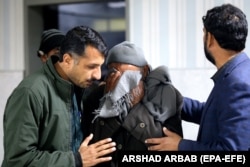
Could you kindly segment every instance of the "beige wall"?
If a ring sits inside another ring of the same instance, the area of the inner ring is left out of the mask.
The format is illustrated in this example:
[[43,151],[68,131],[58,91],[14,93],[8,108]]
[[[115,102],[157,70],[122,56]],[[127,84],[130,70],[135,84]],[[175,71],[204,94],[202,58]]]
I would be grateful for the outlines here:
[[3,143],[2,145],[3,139],[3,132],[2,128],[3,122],[2,123],[3,117],[3,110],[6,104],[7,99],[9,95],[21,80],[22,80],[23,76],[22,72],[16,71],[0,71],[0,93],[1,91],[0,100],[0,120],[1,118],[0,122],[1,126],[0,131],[0,142],[1,140],[0,149],[0,163],[2,162],[3,154]]
[[13,90],[21,80],[23,78],[24,62],[24,45],[23,38],[24,40],[23,17],[23,8],[22,1],[10,0],[0,0],[0,85],[0,93],[1,91],[0,100],[0,151],[0,163],[2,162],[3,156],[3,131],[2,127],[3,123],[3,113],[6,102],[8,97]]

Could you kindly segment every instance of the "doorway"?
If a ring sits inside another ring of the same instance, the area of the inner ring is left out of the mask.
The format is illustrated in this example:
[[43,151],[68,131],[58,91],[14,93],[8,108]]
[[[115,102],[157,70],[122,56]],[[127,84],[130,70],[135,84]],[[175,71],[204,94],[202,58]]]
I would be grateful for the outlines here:
[[95,1],[96,0],[88,1],[79,1],[62,0],[61,4],[60,2],[53,3],[53,0],[48,3],[45,3],[41,0],[41,3],[35,3],[30,0],[26,0],[26,4],[25,6],[27,10],[26,19],[26,25],[27,25],[25,29],[26,43],[25,51],[26,55],[25,62],[25,76],[26,76],[39,69],[42,65],[41,61],[37,56],[37,52],[40,42],[41,35],[42,31],[47,29],[54,28],[58,29],[65,33],[70,29],[76,26],[81,25],[86,25],[98,31],[102,35],[108,46],[109,49],[116,44],[125,40],[126,34],[126,27],[125,10],[126,6],[125,4],[125,0]]

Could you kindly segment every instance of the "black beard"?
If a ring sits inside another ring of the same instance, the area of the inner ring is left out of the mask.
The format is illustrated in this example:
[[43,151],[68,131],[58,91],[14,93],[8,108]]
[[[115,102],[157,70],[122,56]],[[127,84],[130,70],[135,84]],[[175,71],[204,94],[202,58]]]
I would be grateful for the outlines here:
[[204,52],[207,59],[208,60],[213,64],[215,65],[215,60],[211,54],[209,52],[206,47],[206,41],[204,44]]

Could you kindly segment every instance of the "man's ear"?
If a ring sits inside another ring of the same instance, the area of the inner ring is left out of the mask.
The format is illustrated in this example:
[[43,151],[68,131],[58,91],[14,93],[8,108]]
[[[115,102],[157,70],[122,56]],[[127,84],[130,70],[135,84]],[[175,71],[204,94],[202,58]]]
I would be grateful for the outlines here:
[[44,54],[40,56],[41,61],[44,63],[46,62],[48,58],[46,54]]
[[207,47],[210,47],[214,45],[215,44],[215,40],[216,40],[214,36],[214,35],[209,32],[208,31],[207,38]]
[[63,56],[63,61],[66,65],[70,65],[73,61],[73,57],[68,53],[65,53]]

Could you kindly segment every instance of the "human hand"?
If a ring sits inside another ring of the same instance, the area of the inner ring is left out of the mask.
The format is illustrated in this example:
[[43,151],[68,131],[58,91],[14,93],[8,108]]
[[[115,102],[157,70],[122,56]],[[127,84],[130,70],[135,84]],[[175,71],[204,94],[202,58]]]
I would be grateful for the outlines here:
[[80,154],[82,159],[82,163],[84,167],[90,167],[103,162],[109,161],[113,158],[111,156],[105,157],[104,156],[109,154],[115,151],[116,150],[115,145],[116,145],[112,140],[111,138],[104,139],[97,142],[93,144],[89,145],[90,140],[92,140],[93,136],[93,134],[90,134],[83,142],[78,150]]
[[144,92],[145,94],[144,89],[144,84],[142,80],[140,80],[138,85],[130,91],[131,101],[132,105],[131,107],[135,105],[140,102],[143,97],[144,97]]
[[149,145],[148,150],[153,151],[178,151],[178,147],[179,143],[180,142],[182,138],[177,134],[168,130],[168,129],[164,127],[163,130],[164,135],[165,133],[165,137],[158,138],[154,138],[146,139],[145,143]]
[[105,79],[106,84],[104,93],[105,92],[106,93],[113,90],[117,84],[117,83],[119,80],[121,76],[122,75],[120,71],[114,69],[114,71],[110,72],[107,76],[106,81]]

